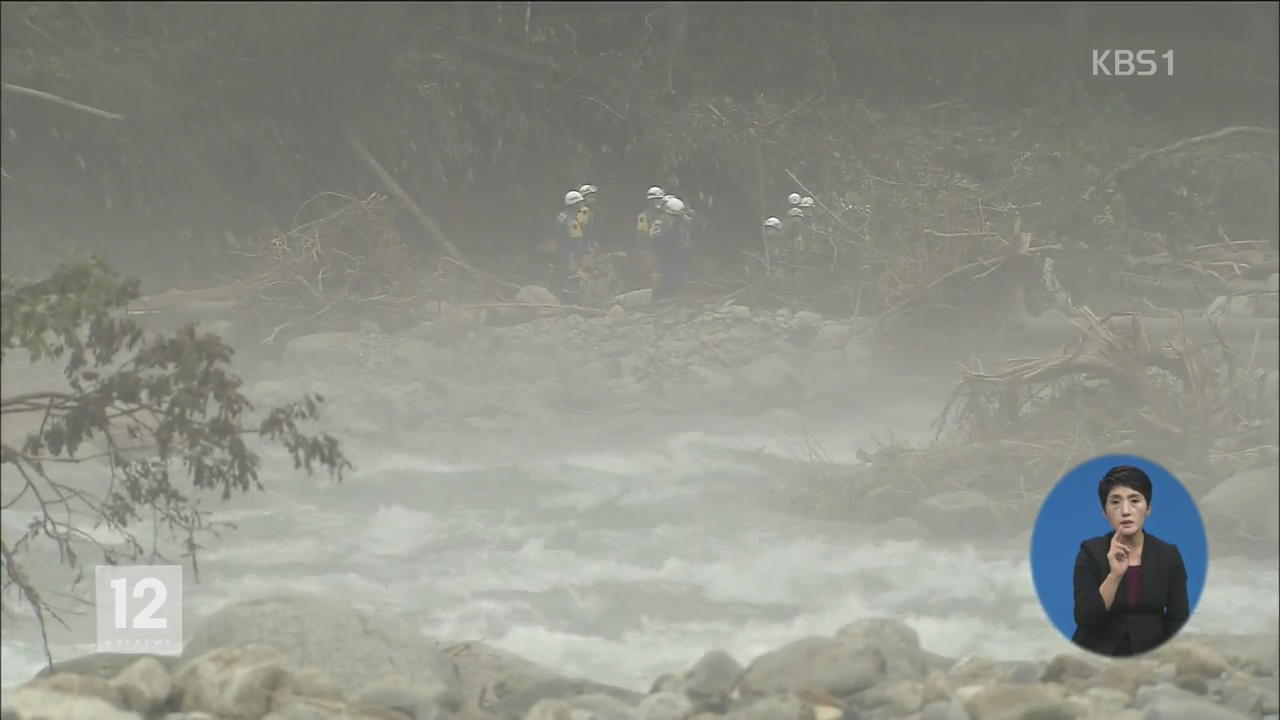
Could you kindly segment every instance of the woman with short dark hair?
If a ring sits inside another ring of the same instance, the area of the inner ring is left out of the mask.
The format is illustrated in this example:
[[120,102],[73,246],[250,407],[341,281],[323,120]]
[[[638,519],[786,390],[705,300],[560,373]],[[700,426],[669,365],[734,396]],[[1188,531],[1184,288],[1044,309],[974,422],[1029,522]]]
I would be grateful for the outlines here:
[[1085,649],[1112,657],[1133,655],[1153,650],[1174,636],[1189,617],[1186,567],[1176,545],[1162,541],[1144,530],[1145,521],[1151,513],[1152,483],[1145,472],[1133,466],[1117,466],[1108,471],[1099,483],[1098,493],[1104,515],[1112,526],[1112,532],[1082,542],[1074,568],[1074,617],[1078,627],[1071,640]]

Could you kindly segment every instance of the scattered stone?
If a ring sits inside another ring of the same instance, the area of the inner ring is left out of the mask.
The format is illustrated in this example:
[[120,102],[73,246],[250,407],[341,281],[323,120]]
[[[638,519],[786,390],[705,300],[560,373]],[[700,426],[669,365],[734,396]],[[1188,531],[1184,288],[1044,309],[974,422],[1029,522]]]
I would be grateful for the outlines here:
[[143,716],[134,712],[126,711],[99,697],[64,693],[57,690],[35,685],[26,685],[12,692],[5,698],[4,720],[12,717],[24,720],[143,720]]
[[637,720],[684,720],[694,714],[695,708],[690,699],[683,694],[671,692],[661,692],[645,697],[639,704],[636,709]]
[[278,691],[288,690],[290,675],[283,665],[284,655],[277,649],[263,644],[247,644],[238,646],[216,648],[195,656],[181,667],[174,678],[179,688],[179,709],[186,712],[205,712],[237,720],[252,720],[266,714],[271,708],[273,695]]
[[445,651],[455,665],[459,678],[460,697],[466,707],[484,708],[511,695],[543,681],[563,679],[558,673],[512,653],[481,642],[472,642],[450,645]]
[[815,636],[811,636],[793,642],[777,650],[764,654],[751,663],[739,684],[739,692],[745,696],[757,696],[810,690],[823,692],[836,697],[847,697],[870,688],[885,675],[885,659],[878,648],[860,648],[847,641]]
[[1096,681],[1099,686],[1122,691],[1129,697],[1133,697],[1139,687],[1154,684],[1154,664],[1148,661],[1136,660],[1122,660],[1110,664]]
[[857,708],[864,711],[880,710],[894,717],[920,712],[923,706],[923,683],[910,680],[895,680],[879,684],[853,697],[852,704]]
[[1184,700],[1166,699],[1154,703],[1146,707],[1142,716],[1142,720],[1244,720],[1248,717],[1232,709],[1223,707],[1200,699],[1188,699]]
[[972,720],[1055,720],[1072,720],[1064,690],[1058,685],[1022,685],[997,684],[979,688],[972,697],[964,701],[965,708]]
[[1089,680],[1097,676],[1101,671],[1101,666],[1096,662],[1083,656],[1072,654],[1061,654],[1054,657],[1045,667],[1042,680],[1047,683],[1063,683],[1070,680]]
[[923,708],[919,720],[971,720],[970,716],[962,703],[958,700],[940,701],[933,702]]
[[882,618],[866,618],[854,622],[841,628],[837,633],[837,639],[847,642],[858,648],[878,650],[884,661],[886,674],[893,678],[923,680],[926,670],[918,634],[914,628],[896,619]]
[[724,716],[724,720],[813,720],[813,711],[806,703],[793,695],[772,695],[758,700],[744,707],[736,709]]
[[147,656],[139,659],[119,673],[109,683],[119,689],[126,704],[125,708],[147,716],[157,712],[166,705],[174,690],[174,682],[167,668],[154,657]]
[[733,658],[722,650],[713,650],[703,655],[684,675],[682,684],[684,692],[697,710],[723,712],[727,709],[729,698],[743,673],[743,667]]

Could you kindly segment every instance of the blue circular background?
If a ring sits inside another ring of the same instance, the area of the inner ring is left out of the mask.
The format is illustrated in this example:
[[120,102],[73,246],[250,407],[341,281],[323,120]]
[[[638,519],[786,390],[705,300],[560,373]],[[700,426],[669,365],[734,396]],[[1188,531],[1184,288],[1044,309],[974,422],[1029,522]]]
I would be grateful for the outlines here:
[[1193,615],[1204,586],[1208,561],[1208,543],[1201,515],[1191,495],[1171,473],[1151,460],[1129,455],[1106,455],[1087,461],[1066,474],[1045,498],[1032,533],[1030,562],[1034,584],[1042,606],[1057,629],[1069,640],[1075,631],[1073,573],[1076,558],[1083,540],[1106,534],[1113,530],[1104,515],[1097,493],[1098,484],[1107,471],[1118,465],[1134,465],[1146,472],[1152,483],[1151,513],[1143,529],[1178,548],[1186,566],[1189,609]]

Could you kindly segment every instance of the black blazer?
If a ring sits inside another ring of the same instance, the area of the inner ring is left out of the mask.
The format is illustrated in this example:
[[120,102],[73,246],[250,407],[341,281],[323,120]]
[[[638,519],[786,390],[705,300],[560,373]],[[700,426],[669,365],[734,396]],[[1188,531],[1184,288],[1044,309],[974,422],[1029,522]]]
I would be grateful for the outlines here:
[[1127,599],[1127,579],[1122,578],[1110,609],[1105,608],[1098,589],[1110,571],[1107,554],[1114,532],[1082,541],[1074,569],[1074,618],[1078,626],[1071,641],[1090,651],[1110,656],[1144,653],[1158,647],[1177,633],[1189,617],[1187,575],[1182,557],[1176,545],[1165,542],[1149,533],[1145,535],[1141,568],[1140,595],[1136,605],[1130,606]]

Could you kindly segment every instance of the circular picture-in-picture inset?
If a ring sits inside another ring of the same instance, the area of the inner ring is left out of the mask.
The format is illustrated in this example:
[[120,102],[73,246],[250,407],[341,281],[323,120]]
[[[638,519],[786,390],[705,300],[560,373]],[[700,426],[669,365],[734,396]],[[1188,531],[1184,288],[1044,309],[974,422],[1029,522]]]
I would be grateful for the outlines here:
[[1201,597],[1207,570],[1208,546],[1203,520],[1191,495],[1171,473],[1150,460],[1130,455],[1108,455],[1089,460],[1067,473],[1044,499],[1032,535],[1030,563],[1037,595],[1050,620],[1065,637],[1083,649],[1109,658],[1135,655],[1154,650],[1179,632]]

